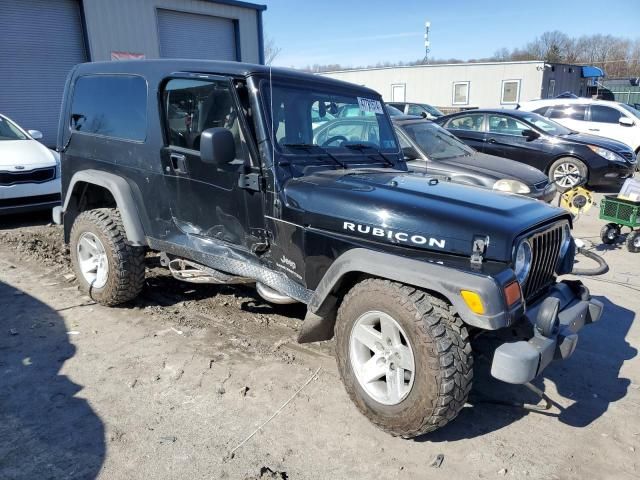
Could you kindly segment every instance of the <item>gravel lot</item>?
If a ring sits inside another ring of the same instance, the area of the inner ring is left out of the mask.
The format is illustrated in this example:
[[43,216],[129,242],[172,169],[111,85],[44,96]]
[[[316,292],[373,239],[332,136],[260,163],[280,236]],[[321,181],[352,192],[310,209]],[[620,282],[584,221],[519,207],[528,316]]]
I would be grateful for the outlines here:
[[[148,257],[147,285],[141,298],[131,305],[111,309],[99,306],[80,293],[71,277],[59,227],[48,225],[47,214],[0,220],[0,479],[218,479],[436,478],[637,479],[640,450],[640,366],[637,355],[640,328],[634,320],[640,308],[640,254],[629,254],[622,245],[602,248],[598,235],[601,225],[596,207],[577,221],[575,235],[593,243],[611,266],[609,274],[584,280],[594,295],[607,305],[602,321],[583,330],[575,355],[569,361],[551,366],[536,383],[556,402],[545,414],[497,404],[492,401],[535,402],[535,398],[523,387],[501,384],[488,376],[491,339],[479,340],[473,395],[456,422],[437,432],[411,441],[392,438],[372,426],[351,404],[341,384],[332,353],[334,344],[298,345],[295,340],[305,309],[300,306],[269,306],[247,287],[196,286],[175,281],[158,267],[157,257]],[[244,444],[236,447],[291,399],[280,413]],[[440,467],[430,466],[439,453],[445,457]]]

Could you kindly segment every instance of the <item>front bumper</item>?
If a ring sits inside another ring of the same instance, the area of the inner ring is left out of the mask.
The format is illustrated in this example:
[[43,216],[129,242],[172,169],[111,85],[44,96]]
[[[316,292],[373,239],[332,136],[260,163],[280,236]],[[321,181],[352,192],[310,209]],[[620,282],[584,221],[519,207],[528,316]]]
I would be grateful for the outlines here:
[[636,164],[616,162],[610,162],[605,168],[591,169],[588,184],[590,185],[613,186],[621,184],[628,178],[633,177],[636,170]]
[[21,213],[29,211],[50,209],[57,205],[60,205],[61,182],[59,177],[52,180],[41,183],[28,183],[12,185],[0,185],[0,215],[4,214]]
[[[507,383],[518,384],[528,383],[536,377],[554,360],[563,360],[569,358],[575,350],[578,339],[578,332],[583,326],[598,321],[602,315],[603,305],[600,301],[592,299],[588,290],[580,281],[563,281],[552,287],[546,296],[527,310],[527,320],[532,324],[534,335],[529,340],[502,344],[495,352],[491,368],[492,376]],[[549,331],[539,326],[548,323],[550,315],[558,319],[557,327]],[[550,312],[549,305],[556,303],[557,298],[558,312]]]

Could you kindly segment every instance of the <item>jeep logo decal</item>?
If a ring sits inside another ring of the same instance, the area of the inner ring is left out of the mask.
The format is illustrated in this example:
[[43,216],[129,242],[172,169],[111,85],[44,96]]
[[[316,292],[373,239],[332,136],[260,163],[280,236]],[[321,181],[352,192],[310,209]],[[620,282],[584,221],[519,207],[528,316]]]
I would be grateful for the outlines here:
[[409,243],[417,245],[427,245],[430,247],[436,247],[444,249],[446,242],[444,239],[438,239],[415,234],[413,235],[403,232],[399,232],[371,226],[367,225],[356,224],[351,222],[343,222],[343,229],[349,231],[377,237],[383,237],[398,242]]

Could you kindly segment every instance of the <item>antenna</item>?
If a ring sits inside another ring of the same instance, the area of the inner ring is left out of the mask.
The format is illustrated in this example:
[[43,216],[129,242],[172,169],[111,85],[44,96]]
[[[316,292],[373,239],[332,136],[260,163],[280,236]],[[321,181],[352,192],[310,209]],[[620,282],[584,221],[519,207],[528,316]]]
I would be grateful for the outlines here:
[[423,61],[424,65],[428,63],[428,57],[430,50],[430,40],[429,38],[430,34],[431,22],[426,20],[425,25],[424,43],[425,49],[425,56]]

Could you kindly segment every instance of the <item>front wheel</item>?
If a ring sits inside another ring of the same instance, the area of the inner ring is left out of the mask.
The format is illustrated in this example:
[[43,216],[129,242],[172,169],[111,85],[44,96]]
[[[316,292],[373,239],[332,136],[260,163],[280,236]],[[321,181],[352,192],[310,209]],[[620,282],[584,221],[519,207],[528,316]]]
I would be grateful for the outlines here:
[[556,184],[559,191],[564,192],[580,184],[582,180],[588,178],[588,170],[586,165],[581,161],[577,159],[569,157],[557,159],[552,165],[549,170],[549,179]]
[[337,357],[340,374],[348,394],[359,410],[376,425],[392,435],[410,438],[442,427],[457,416],[465,403],[472,385],[473,361],[468,333],[461,320],[452,313],[447,303],[420,290],[394,282],[377,279],[368,279],[356,284],[345,297],[339,309],[336,324]]
[[640,231],[631,231],[627,236],[626,241],[626,245],[629,252],[636,253],[640,252]]
[[602,227],[600,234],[601,240],[604,244],[608,244],[610,245],[615,243],[621,232],[620,228],[617,224],[613,223],[608,223]]

